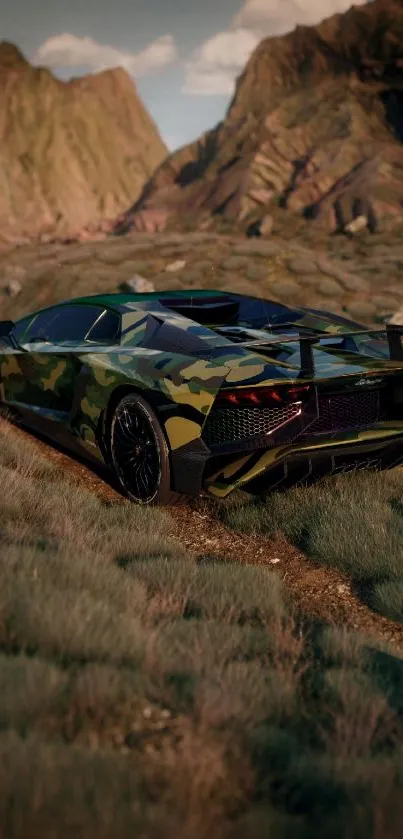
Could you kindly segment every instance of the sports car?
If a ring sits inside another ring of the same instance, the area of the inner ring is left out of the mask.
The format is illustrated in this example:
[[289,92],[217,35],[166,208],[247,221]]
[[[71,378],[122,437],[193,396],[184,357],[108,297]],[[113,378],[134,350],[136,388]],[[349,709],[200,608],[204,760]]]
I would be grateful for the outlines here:
[[304,484],[330,473],[366,468],[385,469],[403,463],[403,326],[388,326],[374,330],[330,313],[222,291],[189,290],[142,294],[104,294],[79,298],[37,311],[15,322],[0,322],[0,401],[27,427],[76,452],[102,462],[114,470],[121,487],[129,498],[141,504],[170,504],[182,497],[204,492],[223,498],[236,488],[255,495],[296,484]]

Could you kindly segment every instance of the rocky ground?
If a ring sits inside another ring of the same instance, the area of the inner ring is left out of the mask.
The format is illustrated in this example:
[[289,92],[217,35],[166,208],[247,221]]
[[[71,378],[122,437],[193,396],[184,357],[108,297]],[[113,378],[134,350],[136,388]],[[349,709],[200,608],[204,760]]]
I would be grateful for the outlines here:
[[363,322],[379,323],[403,306],[403,284],[400,277],[403,264],[403,243],[400,229],[396,228],[392,234],[362,234],[355,239],[337,236],[309,239],[306,234],[289,239],[276,235],[268,239],[206,233],[172,234],[134,234],[121,237],[108,237],[103,241],[63,244],[24,245],[0,252],[0,301],[2,317],[16,318],[30,311],[71,297],[89,293],[115,291],[122,283],[139,274],[154,282],[156,289],[201,288],[215,288],[260,295],[293,305],[307,305],[345,314]]

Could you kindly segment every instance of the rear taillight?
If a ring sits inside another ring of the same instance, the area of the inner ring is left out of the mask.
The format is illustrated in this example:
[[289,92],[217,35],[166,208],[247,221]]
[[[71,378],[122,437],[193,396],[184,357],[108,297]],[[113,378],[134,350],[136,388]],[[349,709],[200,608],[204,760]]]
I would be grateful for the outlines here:
[[282,385],[278,387],[269,387],[226,389],[221,390],[216,397],[215,407],[238,407],[247,406],[251,407],[278,406],[282,404],[288,404],[291,402],[303,402],[307,401],[311,389],[310,385],[293,386],[289,387]]

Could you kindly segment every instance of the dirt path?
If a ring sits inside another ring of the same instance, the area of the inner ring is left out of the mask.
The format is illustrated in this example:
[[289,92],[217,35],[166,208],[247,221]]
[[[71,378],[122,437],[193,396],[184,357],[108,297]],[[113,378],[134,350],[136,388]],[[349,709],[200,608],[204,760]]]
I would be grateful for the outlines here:
[[[275,539],[234,533],[217,520],[208,509],[208,505],[200,501],[182,505],[170,509],[172,520],[172,533],[196,556],[208,555],[236,562],[265,565],[280,574],[295,604],[304,614],[341,626],[346,626],[368,635],[374,635],[390,643],[403,652],[403,626],[374,613],[360,601],[351,589],[349,580],[336,570],[316,565],[280,536]],[[106,501],[118,503],[123,501],[123,497],[110,481],[110,477],[102,469],[88,465],[18,428],[14,428],[14,434],[27,436],[43,455],[51,460],[83,486]]]

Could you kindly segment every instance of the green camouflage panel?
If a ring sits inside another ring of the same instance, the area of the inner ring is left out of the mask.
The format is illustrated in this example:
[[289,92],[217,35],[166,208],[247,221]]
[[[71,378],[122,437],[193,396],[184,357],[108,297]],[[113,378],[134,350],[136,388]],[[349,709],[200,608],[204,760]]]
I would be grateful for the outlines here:
[[[117,388],[135,387],[151,401],[150,393],[158,395],[175,410],[161,417],[170,446],[174,450],[200,437],[204,423],[220,386],[265,386],[284,382],[299,384],[308,381],[318,383],[335,378],[403,370],[403,363],[389,361],[387,344],[369,336],[358,339],[360,352],[350,351],[318,342],[313,349],[315,376],[307,378],[300,375],[300,351],[297,337],[290,343],[291,337],[269,326],[257,330],[247,319],[237,324],[247,328],[251,340],[265,340],[266,346],[242,346],[215,328],[200,324],[164,307],[157,295],[107,295],[84,298],[83,302],[110,305],[113,297],[113,307],[122,317],[121,345],[111,347],[42,343],[25,344],[25,352],[8,347],[0,350],[0,399],[12,406],[24,408],[61,424],[101,459],[97,446],[97,434],[102,415]],[[245,483],[291,453],[303,450],[297,447],[283,446],[263,453],[256,463],[256,453],[242,458],[235,458],[233,464],[209,479],[208,489],[212,494],[225,495],[237,486]],[[150,317],[172,324],[202,340],[206,348],[191,355],[145,348],[143,344]],[[337,337],[353,328],[351,324],[300,310],[290,310],[290,322],[284,325],[284,332],[294,324],[300,329],[325,331],[327,335]],[[392,432],[384,425],[378,429],[359,433],[369,437],[391,436]],[[395,424],[393,433],[403,433],[403,425]]]
[[285,444],[263,451],[256,461],[256,452],[252,452],[236,459],[219,470],[206,481],[206,490],[213,496],[223,498],[235,489],[240,489],[259,476],[273,468],[291,456],[306,453],[313,453],[325,449],[337,449],[338,453],[342,454],[343,446],[347,448],[353,443],[360,443],[381,441],[395,438],[400,434],[403,440],[403,419],[401,423],[397,421],[380,423],[367,430],[357,430],[341,434],[336,438],[314,443],[300,444]]
[[101,414],[112,394],[120,386],[134,386],[147,398],[148,392],[159,393],[167,404],[172,402],[176,407],[176,415],[165,418],[161,417],[171,449],[176,449],[200,436],[203,424],[228,371],[223,367],[201,359],[192,359],[187,356],[150,350],[139,349],[136,357],[132,348],[127,351],[114,352],[101,356],[94,354],[85,357],[85,392],[71,421],[73,430],[86,442],[95,433]]
[[76,348],[74,354],[66,353],[66,347],[35,343],[33,352],[9,351],[0,358],[2,383],[1,399],[12,407],[30,410],[46,419],[51,419],[64,424],[90,448],[96,446],[96,434],[101,414],[107,405],[112,394],[118,387],[135,387],[146,396],[150,391],[161,394],[167,402],[177,406],[177,416],[169,416],[164,423],[171,449],[175,449],[200,436],[206,416],[228,372],[228,368],[210,361],[177,354],[124,346],[96,352],[84,346]]
[[[204,423],[218,391],[224,382],[229,385],[271,385],[285,380],[285,375],[268,378],[273,369],[260,355],[243,350],[242,354],[231,358],[227,348],[210,360],[126,345],[122,340],[122,346],[96,352],[86,346],[76,347],[74,354],[66,352],[66,348],[34,343],[32,352],[10,351],[4,355],[1,366],[3,401],[17,408],[29,407],[33,412],[65,424],[89,448],[96,447],[96,434],[101,414],[107,405],[112,394],[120,386],[134,386],[146,396],[148,392],[158,392],[177,407],[177,416],[171,416],[164,421],[166,432],[171,448],[175,449],[200,437]],[[352,375],[363,374],[377,370],[384,372],[401,367],[397,362],[364,358],[351,362],[351,356],[342,358],[329,349],[325,351],[317,349],[315,356],[320,380],[348,374]],[[296,378],[296,367],[289,365],[287,379],[300,383],[308,380]],[[137,316],[132,324],[135,336],[142,327]]]
[[[144,336],[148,316],[153,316],[202,338],[206,346],[206,351],[203,357],[229,369],[226,378],[227,385],[238,384],[242,386],[279,384],[283,381],[301,382],[299,338],[287,336],[281,344],[281,335],[267,327],[263,329],[247,328],[252,340],[267,341],[267,347],[244,347],[230,342],[226,336],[173,311],[168,311],[159,301],[146,299],[142,301],[122,306],[124,324],[122,342],[127,347],[139,342]],[[358,375],[378,370],[383,372],[401,369],[403,363],[390,361],[386,342],[364,336],[357,337],[358,352],[354,352],[320,344],[318,334],[318,345],[313,348],[315,371],[315,382],[344,375]],[[310,333],[314,330],[323,330],[329,336],[342,337],[343,332],[351,331],[351,323],[338,323],[328,318],[305,314],[295,322],[298,328],[302,327]],[[269,340],[276,341],[276,352],[275,356]],[[127,311],[131,306],[135,310],[132,315]],[[129,329],[132,323],[137,324],[134,330]],[[139,312],[140,307],[144,310],[143,316]]]
[[145,334],[149,317],[153,317],[192,333],[201,338],[207,343],[206,350],[207,352],[209,342],[215,346],[227,345],[227,340],[206,327],[197,324],[193,321],[173,311],[169,311],[161,304],[154,302],[152,308],[144,302],[143,304],[139,304],[129,303],[116,308],[121,313],[122,319],[122,330],[121,345],[126,346],[135,346],[140,344]]

